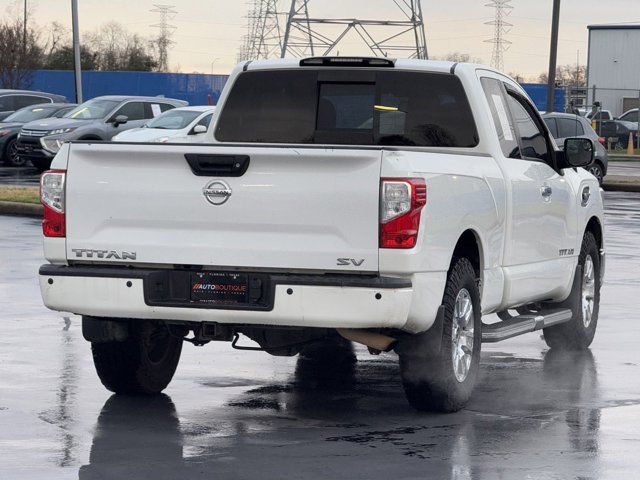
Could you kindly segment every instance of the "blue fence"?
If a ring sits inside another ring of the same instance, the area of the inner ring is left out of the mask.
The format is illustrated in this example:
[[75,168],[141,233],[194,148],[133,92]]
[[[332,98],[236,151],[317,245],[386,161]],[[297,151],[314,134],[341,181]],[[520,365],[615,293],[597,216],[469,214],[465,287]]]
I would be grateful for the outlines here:
[[[190,105],[203,105],[209,102],[216,104],[228,76],[224,75],[192,74],[118,71],[120,72],[86,71],[82,73],[83,95],[85,100],[98,96],[111,94],[126,95],[145,95],[152,96],[163,95],[167,97],[180,99],[188,101]],[[64,95],[70,101],[75,101],[75,90],[73,71],[45,70],[37,70],[26,88]],[[530,84],[526,83],[522,85],[534,102],[539,110],[544,111],[546,107],[547,88],[545,84]],[[564,111],[565,94],[564,90],[556,87],[555,98],[555,111]]]
[[[136,95],[155,96],[159,95],[188,101],[190,105],[207,105],[210,99],[212,104],[216,104],[228,76],[224,75],[190,74],[122,71],[115,72],[91,71],[86,71],[82,73],[83,94],[84,100],[103,95]],[[72,71],[49,70],[36,70],[33,75],[27,88],[52,93],[64,95],[71,102],[75,101],[75,90],[74,75]]]
[[[546,111],[547,95],[547,84],[537,84],[523,83],[521,85],[532,99],[539,111]],[[554,99],[554,111],[559,112],[564,112],[565,104],[565,90],[561,88],[555,88]]]

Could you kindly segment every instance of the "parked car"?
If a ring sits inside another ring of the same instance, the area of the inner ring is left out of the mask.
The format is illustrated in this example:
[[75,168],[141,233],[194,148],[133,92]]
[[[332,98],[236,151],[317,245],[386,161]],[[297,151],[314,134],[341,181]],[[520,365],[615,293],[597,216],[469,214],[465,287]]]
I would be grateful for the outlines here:
[[609,120],[613,119],[613,116],[609,110],[593,110],[591,111],[590,111],[586,114],[586,118],[590,120],[600,121],[601,120]]
[[566,113],[545,113],[542,117],[555,140],[558,147],[563,148],[565,139],[573,137],[588,138],[592,140],[595,146],[594,159],[592,163],[584,168],[594,175],[598,180],[599,184],[601,185],[608,168],[608,154],[598,135],[593,129],[589,120],[582,116]]
[[214,107],[210,106],[193,106],[177,108],[167,111],[156,117],[142,127],[125,131],[113,137],[111,141],[124,142],[141,142],[178,143],[182,142],[195,143],[203,143],[204,135],[207,131],[213,115]]
[[60,95],[43,92],[24,90],[0,89],[0,122],[14,112],[25,107],[37,104],[46,103],[67,103],[66,97]]
[[[399,355],[399,369],[408,402],[418,410],[455,411],[465,406],[479,377],[481,342],[496,342],[540,329],[552,350],[586,350],[596,334],[605,251],[603,202],[597,180],[582,168],[593,161],[593,142],[587,138],[567,138],[559,151],[532,102],[518,83],[489,67],[440,61],[321,57],[244,63],[232,71],[209,132],[213,143],[193,145],[66,143],[41,181],[45,265],[39,271],[40,288],[46,307],[82,315],[82,333],[91,344],[94,364],[104,387],[119,394],[159,394],[173,378],[185,339],[199,345],[212,341],[229,341],[234,348],[247,349],[239,335],[247,336],[272,355],[298,355],[329,363],[343,338],[366,345],[373,354],[393,350]],[[497,312],[500,322],[483,323],[481,316]]]
[[637,135],[637,129],[630,129],[626,122],[622,122],[618,120],[605,120],[600,122],[596,122],[596,131],[599,136],[604,138],[607,145],[610,143],[615,150],[626,150],[630,134],[635,144]]
[[188,105],[185,101],[160,97],[122,96],[100,96],[79,105],[62,118],[31,122],[24,125],[19,135],[17,146],[19,156],[29,159],[34,166],[42,171],[46,170],[63,143],[72,140],[109,141],[115,135],[123,131],[141,126],[149,120],[168,110]]
[[620,118],[615,118],[630,130],[638,132],[639,120],[639,109],[635,108],[630,110],[629,110],[621,115]]
[[63,103],[45,103],[23,108],[13,113],[0,122],[0,161],[3,161],[6,165],[17,167],[25,165],[27,160],[18,155],[17,144],[17,137],[23,125],[34,120],[39,120],[47,118],[60,118],[76,106],[75,104]]

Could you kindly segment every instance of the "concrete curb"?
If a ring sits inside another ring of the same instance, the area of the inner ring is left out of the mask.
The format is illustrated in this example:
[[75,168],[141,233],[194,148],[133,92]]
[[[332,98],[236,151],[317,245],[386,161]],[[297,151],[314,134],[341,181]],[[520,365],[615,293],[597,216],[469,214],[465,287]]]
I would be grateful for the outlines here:
[[24,203],[16,202],[4,201],[0,201],[0,215],[13,215],[35,217],[42,217],[43,213],[43,206],[39,204]]
[[605,179],[605,181],[602,186],[605,191],[620,192],[640,192],[640,179],[636,182],[628,182],[613,180],[609,180]]

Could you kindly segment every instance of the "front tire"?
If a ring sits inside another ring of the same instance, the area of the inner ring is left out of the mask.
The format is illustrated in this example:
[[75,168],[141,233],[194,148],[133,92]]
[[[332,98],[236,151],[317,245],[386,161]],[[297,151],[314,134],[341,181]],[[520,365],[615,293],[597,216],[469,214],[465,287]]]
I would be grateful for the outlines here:
[[595,333],[598,319],[601,281],[601,269],[599,249],[594,235],[590,232],[585,232],[578,261],[582,278],[577,282],[568,300],[562,305],[572,309],[573,313],[572,319],[568,322],[543,329],[544,340],[551,349],[574,350],[584,350],[592,343]]
[[404,389],[408,401],[416,410],[423,411],[454,412],[463,408],[469,400],[478,375],[481,346],[481,314],[479,289],[475,271],[469,260],[465,258],[455,259],[449,272],[443,299],[444,310],[442,342],[439,354],[429,360],[427,356],[429,352],[408,351],[400,354],[400,366]]
[[92,350],[94,363],[98,376],[105,387],[116,394],[145,395],[159,394],[169,383],[175,372],[181,353],[183,340],[178,336],[174,336],[167,325],[163,322],[133,320],[129,326],[129,337],[123,341],[92,342]]
[[22,167],[26,164],[26,160],[25,160],[18,155],[17,142],[15,138],[8,141],[5,150],[5,154],[4,156],[6,165],[13,167]]

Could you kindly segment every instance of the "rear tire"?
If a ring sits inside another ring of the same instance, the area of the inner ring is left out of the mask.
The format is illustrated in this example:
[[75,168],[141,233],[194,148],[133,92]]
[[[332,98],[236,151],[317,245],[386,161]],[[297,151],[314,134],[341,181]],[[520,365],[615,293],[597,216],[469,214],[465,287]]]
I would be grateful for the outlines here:
[[169,384],[175,372],[180,357],[183,342],[180,337],[172,335],[167,325],[163,322],[133,320],[129,327],[129,337],[123,341],[110,341],[102,343],[92,343],[92,349],[94,364],[100,380],[107,389],[118,394],[147,395],[158,394]]
[[440,351],[435,357],[428,358],[429,352],[406,352],[400,355],[400,366],[403,385],[408,402],[416,409],[420,411],[455,412],[463,408],[469,400],[478,375],[481,346],[481,315],[479,290],[475,271],[469,260],[465,258],[454,259],[449,272],[442,304],[444,304],[443,333]]
[[584,350],[592,343],[595,333],[598,319],[601,281],[600,276],[600,255],[597,243],[594,236],[591,232],[586,232],[584,235],[578,262],[581,269],[582,278],[568,299],[561,305],[572,309],[573,315],[570,321],[562,324],[546,328],[543,331],[545,341],[551,349],[574,350]]

